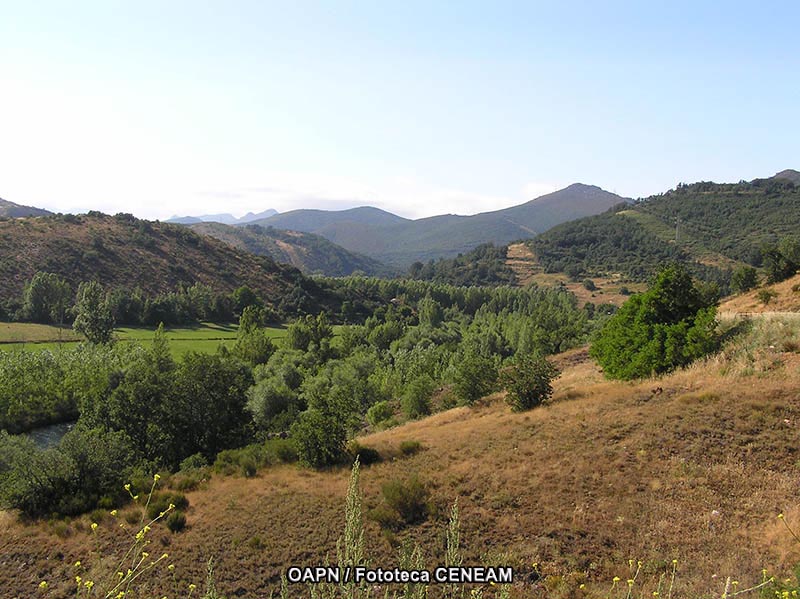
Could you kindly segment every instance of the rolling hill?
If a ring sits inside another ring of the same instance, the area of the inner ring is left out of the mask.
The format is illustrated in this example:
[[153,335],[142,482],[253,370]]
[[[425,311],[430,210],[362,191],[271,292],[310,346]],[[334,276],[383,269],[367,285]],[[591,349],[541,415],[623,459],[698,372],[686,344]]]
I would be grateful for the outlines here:
[[774,177],[733,184],[702,182],[679,186],[673,190],[644,199],[625,209],[620,209],[562,224],[528,242],[540,266],[547,272],[565,272],[574,276],[619,275],[634,281],[646,280],[664,261],[677,260],[690,264],[696,273],[713,279],[738,264],[761,265],[761,247],[777,242],[781,237],[796,235],[800,228],[800,188],[792,182],[793,173],[800,176],[796,171],[784,171]]
[[229,213],[211,214],[196,216],[175,216],[165,221],[172,224],[195,224],[203,222],[215,222],[229,225],[240,224],[245,224],[272,216],[279,213],[273,209],[268,209],[259,213],[249,212],[242,217],[238,218]]
[[351,251],[364,254],[391,265],[405,269],[415,261],[426,262],[433,259],[456,256],[484,243],[506,243],[538,234],[561,222],[587,215],[600,213],[615,205],[625,202],[623,198],[594,186],[575,184],[564,189],[511,208],[469,216],[443,215],[415,220],[408,220],[376,208],[364,207],[342,211],[298,210],[274,216],[257,222],[265,226],[315,233]]
[[238,248],[255,254],[268,256],[278,262],[291,264],[306,274],[320,274],[328,276],[346,276],[358,271],[371,276],[393,276],[394,270],[369,257],[353,253],[333,243],[320,235],[253,225],[238,227],[209,222],[189,225],[191,229],[201,234],[212,236]]
[[[398,564],[398,549],[406,540],[420,543],[428,567],[443,563],[443,532],[450,504],[458,497],[464,564],[474,565],[504,564],[515,567],[514,597],[624,597],[638,559],[642,562],[631,597],[667,596],[667,585],[673,597],[721,597],[727,575],[747,588],[762,581],[762,567],[782,581],[800,560],[800,548],[776,516],[781,512],[795,528],[800,518],[796,489],[799,484],[797,438],[800,404],[795,388],[800,382],[799,327],[756,321],[752,332],[730,344],[718,355],[670,375],[633,383],[607,381],[583,348],[554,357],[562,371],[551,403],[529,412],[513,413],[497,393],[472,407],[459,407],[357,439],[384,457],[382,462],[361,468],[368,563],[390,569]],[[188,493],[187,529],[171,536],[160,523],[155,538],[163,538],[181,588],[205,580],[207,558],[215,557],[217,588],[225,596],[257,597],[276,593],[288,564],[319,564],[336,557],[336,540],[342,533],[348,468],[314,471],[278,464],[249,477],[215,475]],[[0,586],[14,596],[32,596],[40,580],[49,580],[53,593],[74,594],[75,561],[96,568],[93,551],[122,556],[131,541],[113,517],[105,515],[95,533],[89,532],[90,517],[31,524],[0,512],[5,533],[0,540],[6,567],[0,569]],[[401,530],[382,532],[378,524],[384,486],[417,476],[429,491],[430,518]],[[162,595],[174,588],[171,574],[162,566],[151,578]],[[418,441],[422,450],[405,457],[398,448],[405,441]],[[121,507],[118,521],[138,517],[139,506]],[[670,582],[673,560],[677,562],[674,588]],[[615,575],[623,581],[609,594]],[[302,586],[290,596],[305,596]]]
[[0,278],[4,283],[0,288],[0,300],[17,300],[21,295],[25,284],[38,270],[60,274],[75,288],[80,281],[96,279],[105,285],[132,289],[138,287],[149,294],[173,291],[180,284],[203,283],[217,291],[229,292],[243,285],[251,287],[270,303],[300,288],[320,301],[323,293],[314,282],[306,278],[294,267],[278,264],[271,258],[240,250],[214,238],[200,235],[182,226],[140,220],[125,214],[110,216],[97,213],[83,215],[59,215],[39,218],[17,219],[0,222]]
[[44,209],[20,205],[0,198],[0,217],[9,218],[16,218],[34,216],[46,216],[52,214],[51,212]]

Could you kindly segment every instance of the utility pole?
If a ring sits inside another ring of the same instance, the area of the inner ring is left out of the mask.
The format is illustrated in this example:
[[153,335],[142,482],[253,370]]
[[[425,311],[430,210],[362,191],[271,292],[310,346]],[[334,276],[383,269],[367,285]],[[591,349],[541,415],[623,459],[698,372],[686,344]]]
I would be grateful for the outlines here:
[[675,242],[677,245],[679,238],[679,224],[680,220],[678,216],[676,216],[675,219]]

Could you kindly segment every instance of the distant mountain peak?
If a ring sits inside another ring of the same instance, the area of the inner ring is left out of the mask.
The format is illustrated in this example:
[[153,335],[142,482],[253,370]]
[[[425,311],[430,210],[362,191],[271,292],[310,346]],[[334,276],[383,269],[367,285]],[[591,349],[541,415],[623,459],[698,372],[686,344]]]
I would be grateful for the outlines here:
[[35,216],[46,216],[52,214],[50,211],[34,207],[21,205],[0,198],[0,217],[15,218]]
[[189,224],[195,224],[203,222],[216,222],[229,225],[243,224],[262,219],[279,214],[275,209],[268,209],[259,213],[249,212],[240,218],[237,218],[230,213],[212,214],[208,214],[196,216],[180,216],[176,215],[167,220],[167,223],[188,225]]
[[792,169],[788,169],[781,171],[772,177],[774,179],[784,179],[789,180],[795,184],[800,186],[800,171]]

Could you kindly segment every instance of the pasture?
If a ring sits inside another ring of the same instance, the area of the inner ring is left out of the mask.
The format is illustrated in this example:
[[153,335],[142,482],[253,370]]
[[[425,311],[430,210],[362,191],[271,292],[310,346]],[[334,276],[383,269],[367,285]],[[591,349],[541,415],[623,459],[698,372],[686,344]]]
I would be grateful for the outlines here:
[[[83,339],[70,328],[30,323],[0,323],[0,351],[20,349],[37,351],[47,349],[55,352],[60,348],[73,346]],[[220,345],[231,346],[236,342],[238,324],[221,324],[205,322],[192,326],[165,328],[165,333],[169,342],[171,353],[177,358],[190,351],[208,353],[216,351]],[[138,342],[145,346],[152,344],[155,327],[122,327],[115,330],[115,338],[121,342]],[[276,342],[286,336],[287,329],[280,325],[267,328],[269,334]]]

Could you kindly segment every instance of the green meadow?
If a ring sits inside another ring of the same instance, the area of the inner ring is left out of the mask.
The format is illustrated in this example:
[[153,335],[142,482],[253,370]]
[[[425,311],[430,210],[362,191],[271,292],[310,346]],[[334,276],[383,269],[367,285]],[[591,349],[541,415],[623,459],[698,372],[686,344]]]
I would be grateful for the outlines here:
[[[57,350],[64,347],[72,347],[83,339],[70,328],[62,328],[55,326],[30,323],[0,323],[0,351],[20,349],[31,350]],[[165,333],[169,341],[171,352],[175,358],[191,351],[208,353],[215,352],[220,345],[231,346],[235,343],[238,325],[234,324],[221,324],[204,322],[194,326],[165,328]],[[146,346],[152,343],[155,330],[153,327],[123,327],[115,330],[115,338],[121,342],[136,342]],[[268,334],[276,341],[286,337],[286,328],[281,326],[267,328]]]

